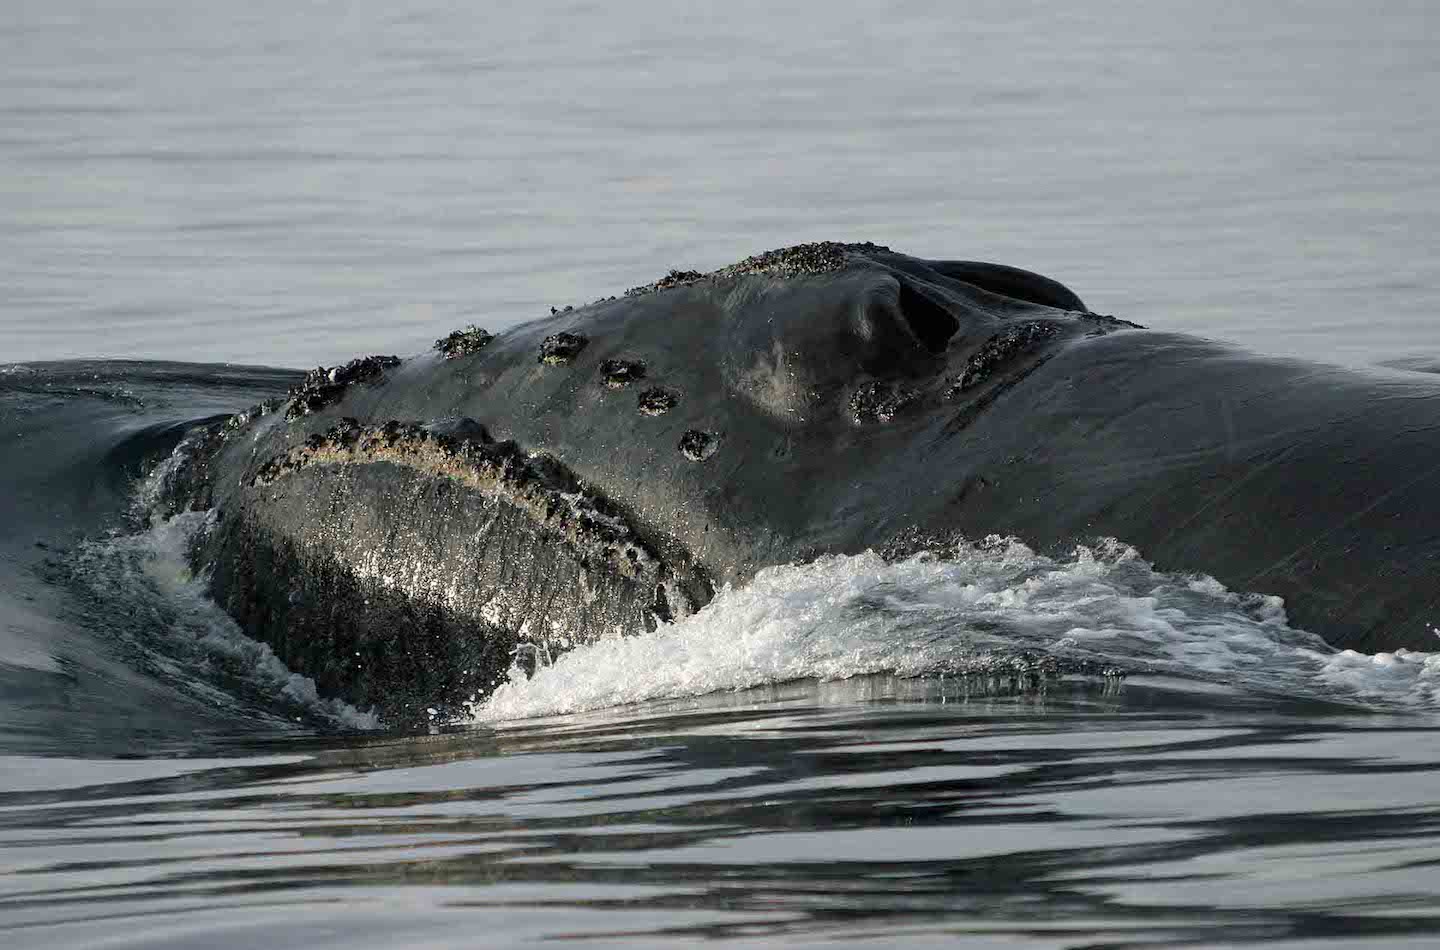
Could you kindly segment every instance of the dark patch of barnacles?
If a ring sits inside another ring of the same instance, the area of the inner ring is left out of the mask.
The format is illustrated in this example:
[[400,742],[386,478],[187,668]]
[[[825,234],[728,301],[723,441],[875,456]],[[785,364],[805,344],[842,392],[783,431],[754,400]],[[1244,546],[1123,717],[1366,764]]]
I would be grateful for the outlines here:
[[850,399],[849,406],[853,419],[859,424],[878,422],[887,423],[919,401],[920,395],[910,388],[894,383],[870,382],[859,387]]
[[842,269],[851,255],[858,253],[888,252],[888,248],[871,243],[846,243],[825,241],[802,244],[768,251],[708,273],[691,270],[671,270],[666,276],[648,284],[631,288],[624,293],[626,297],[640,296],[673,288],[752,275],[759,275],[786,279],[830,273]]
[[678,396],[664,388],[654,387],[640,393],[638,399],[638,409],[641,414],[649,416],[660,416],[668,412],[678,404]]
[[953,396],[987,382],[998,370],[1018,357],[1032,352],[1062,332],[1062,325],[1051,321],[1035,321],[1008,327],[991,337],[970,357],[960,375],[951,380],[949,392]]
[[696,429],[690,429],[683,434],[678,446],[679,451],[687,458],[693,461],[703,461],[713,456],[718,449],[720,438],[718,434]]
[[322,366],[308,372],[301,385],[290,391],[290,400],[285,417],[288,422],[324,409],[339,401],[349,386],[358,383],[369,383],[382,378],[386,370],[400,364],[400,360],[394,356],[370,356],[354,359],[341,366],[327,368]]
[[669,289],[673,287],[689,285],[703,280],[707,275],[699,271],[689,270],[672,269],[663,277],[648,284],[635,287],[626,290],[624,296],[629,297],[637,296]]
[[588,339],[585,335],[566,332],[560,332],[546,337],[542,340],[539,356],[539,362],[546,365],[566,365],[572,362],[588,343]]
[[446,336],[435,341],[434,348],[447,359],[453,359],[472,354],[486,347],[495,337],[490,332],[473,324],[452,332]]
[[621,389],[645,377],[646,369],[644,362],[639,360],[607,359],[600,364],[599,370],[602,383],[611,389]]
[[285,400],[280,398],[271,398],[240,412],[235,413],[224,421],[221,431],[226,438],[244,428],[253,422],[276,411],[285,404]]

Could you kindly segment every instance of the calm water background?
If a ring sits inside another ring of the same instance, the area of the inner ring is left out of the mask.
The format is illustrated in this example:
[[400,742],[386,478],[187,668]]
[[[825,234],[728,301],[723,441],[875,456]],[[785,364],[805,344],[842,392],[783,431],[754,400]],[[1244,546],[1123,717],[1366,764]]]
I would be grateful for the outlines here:
[[[364,716],[309,694],[199,596],[164,529],[132,534],[131,489],[174,421],[243,406],[289,380],[263,372],[76,364],[0,371],[0,946],[20,947],[489,946],[556,940],[669,947],[704,938],[754,945],[1174,946],[1433,946],[1440,933],[1440,665],[1358,657],[1332,673],[1337,694],[1296,686],[1310,654],[1260,650],[1273,627],[1191,598],[1224,647],[1161,639],[1180,665],[1123,682],[1071,679],[1042,689],[873,674],[832,681],[845,650],[813,660],[802,615],[785,596],[713,615],[685,641],[700,660],[665,680],[668,642],[641,643],[632,662],[517,686],[508,697],[522,714],[604,703],[608,674],[634,705],[404,736],[362,730]],[[1059,277],[1101,312],[1318,360],[1439,366],[1440,57],[1434,4],[1263,3],[542,3],[103,2],[11,0],[0,20],[0,362],[111,356],[306,367],[372,351],[413,353],[462,322],[501,327],[649,280],[671,267],[714,268],[768,247],[815,239],[874,240],[920,256],[995,259]],[[825,636],[883,652],[887,604],[921,602],[929,590],[893,581],[844,606]],[[1055,572],[1076,597],[1055,622],[1086,622],[1093,593],[1082,563]],[[731,651],[761,624],[776,633],[759,656]],[[911,622],[906,635],[956,636],[951,621]]]
[[0,23],[0,358],[157,357],[305,366],[375,350],[415,352],[462,321],[501,327],[649,280],[673,266],[711,269],[769,247],[815,239],[874,240],[916,255],[996,260],[1038,270],[1070,284],[1097,310],[1284,353],[1358,362],[1440,354],[1440,258],[1434,247],[1440,224],[1440,48],[1435,4],[1420,0],[1371,6],[1326,0],[1265,3],[980,2],[466,3],[11,0]]

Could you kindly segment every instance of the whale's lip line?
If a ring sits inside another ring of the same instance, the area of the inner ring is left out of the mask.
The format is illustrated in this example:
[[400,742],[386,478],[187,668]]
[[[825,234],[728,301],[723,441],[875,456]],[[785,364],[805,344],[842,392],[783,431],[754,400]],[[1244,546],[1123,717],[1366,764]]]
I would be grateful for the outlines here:
[[309,468],[378,464],[397,465],[432,478],[443,479],[504,502],[528,517],[536,526],[563,541],[582,565],[606,566],[619,576],[641,585],[665,588],[669,612],[692,613],[714,592],[699,558],[677,538],[662,537],[622,504],[581,478],[563,459],[546,452],[528,451],[513,440],[494,441],[482,425],[464,417],[457,422],[473,424],[474,429],[460,436],[435,431],[433,423],[391,421],[368,425],[344,416],[328,428],[271,457],[249,478],[249,487],[260,490]]
[[[496,442],[485,435],[478,437],[455,437],[437,432],[420,423],[395,420],[366,426],[352,417],[343,417],[324,431],[268,459],[250,479],[251,487],[262,488],[308,468],[388,463],[448,480],[516,504],[542,524],[552,521],[556,513],[551,506],[557,498],[589,499],[602,497],[583,485],[563,461],[544,453],[527,452],[513,441]],[[585,513],[594,528],[602,530],[617,542],[633,530],[617,516],[591,509]],[[649,562],[655,558],[642,548],[635,553]]]

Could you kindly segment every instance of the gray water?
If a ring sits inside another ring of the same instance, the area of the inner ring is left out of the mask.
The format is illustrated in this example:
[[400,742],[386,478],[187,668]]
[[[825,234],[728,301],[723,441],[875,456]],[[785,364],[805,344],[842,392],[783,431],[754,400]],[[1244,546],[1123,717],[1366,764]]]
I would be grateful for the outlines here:
[[[953,568],[917,563],[883,569],[859,558],[768,576],[673,636],[635,637],[513,683],[472,721],[401,736],[307,688],[218,613],[175,554],[175,525],[146,528],[132,504],[167,425],[252,403],[284,374],[90,363],[14,369],[12,361],[113,357],[307,367],[367,352],[414,353],[461,323],[501,327],[650,280],[672,267],[714,268],[773,246],[820,239],[877,241],[914,255],[1004,261],[1060,278],[1101,313],[1333,363],[1440,367],[1440,180],[1440,54],[1433,5],[1114,3],[525,4],[11,0],[0,19],[0,726],[0,945],[17,947],[502,946],[552,941],[669,947],[709,939],[751,946],[1433,946],[1440,935],[1440,655],[1330,656],[1265,608],[1201,580],[1158,577],[1141,562],[1030,564],[1021,578],[1009,554]],[[978,617],[992,629],[1085,630],[1084,648],[1144,659],[1128,677],[959,681],[905,666]],[[1004,608],[956,607],[979,578]]]
[[771,247],[818,239],[876,241],[922,257],[993,260],[1031,268],[1069,283],[1096,310],[1272,351],[1354,363],[1440,355],[1440,260],[1433,237],[1440,228],[1440,51],[1432,2],[1135,3],[935,2],[517,3],[176,0],[11,0],[0,26],[0,358],[138,357],[306,366],[372,351],[410,353],[473,319],[494,329],[651,280],[671,267],[711,269]]
[[5,763],[25,789],[1,798],[0,924],[15,947],[486,947],[557,941],[668,948],[716,938],[744,945],[1049,947],[1231,945],[1431,947],[1440,935],[1440,811],[1435,802],[1437,722],[1347,715],[1322,707],[1256,708],[1239,695],[1197,696],[1161,682],[1128,682],[1120,696],[1082,688],[1021,697],[965,696],[938,685],[870,678],[823,686],[797,685],[481,733],[324,746],[298,741],[264,758],[154,762]]

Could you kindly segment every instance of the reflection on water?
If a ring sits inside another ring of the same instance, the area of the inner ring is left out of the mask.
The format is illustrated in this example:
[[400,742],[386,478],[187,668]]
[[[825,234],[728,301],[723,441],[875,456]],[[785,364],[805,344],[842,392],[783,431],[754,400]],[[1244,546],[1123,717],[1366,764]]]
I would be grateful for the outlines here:
[[958,935],[1048,946],[1246,943],[1279,939],[1409,937],[1423,942],[1440,934],[1440,819],[1433,748],[1440,724],[1434,717],[1381,717],[1310,704],[1286,704],[1156,679],[1116,685],[1078,679],[1015,695],[940,681],[874,677],[833,684],[805,683],[593,714],[435,735],[350,741],[295,739],[230,749],[250,759],[129,763],[112,773],[77,762],[75,772],[109,784],[45,789],[24,780],[25,759],[7,760],[0,798],[0,924],[20,946],[183,946],[203,932],[207,942],[367,946],[605,936],[664,947],[681,938],[898,939],[916,943]]

